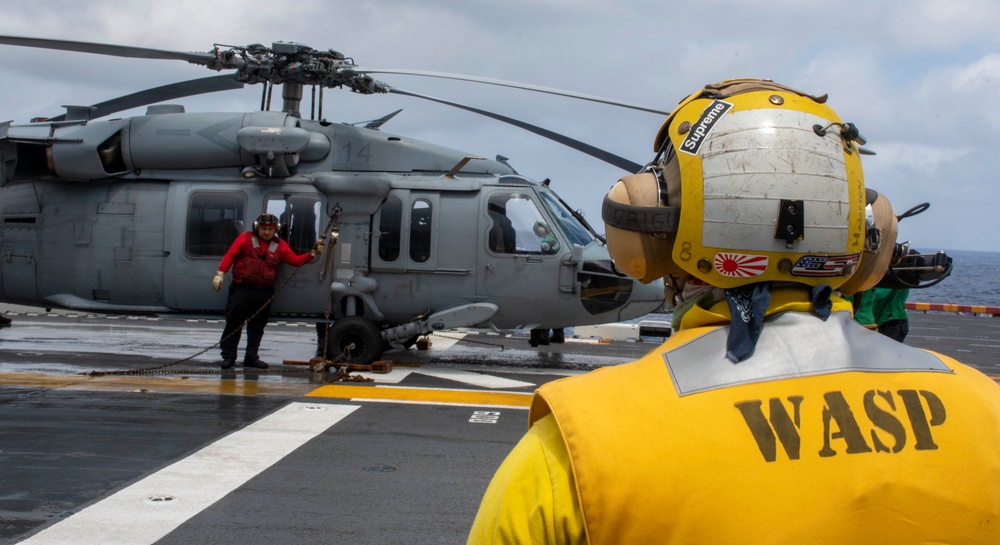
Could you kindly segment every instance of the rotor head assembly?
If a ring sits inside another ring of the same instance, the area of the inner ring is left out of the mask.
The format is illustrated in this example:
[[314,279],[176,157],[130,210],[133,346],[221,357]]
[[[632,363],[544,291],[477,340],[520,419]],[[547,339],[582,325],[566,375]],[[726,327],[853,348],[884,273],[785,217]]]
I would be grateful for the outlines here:
[[387,93],[388,87],[367,75],[355,72],[356,65],[353,60],[334,50],[319,51],[303,44],[292,42],[274,42],[270,48],[260,44],[253,44],[246,46],[234,46],[216,45],[203,62],[188,60],[196,64],[202,64],[213,70],[236,70],[236,80],[248,84],[267,82],[273,84],[294,83],[327,87],[346,87],[361,94]]

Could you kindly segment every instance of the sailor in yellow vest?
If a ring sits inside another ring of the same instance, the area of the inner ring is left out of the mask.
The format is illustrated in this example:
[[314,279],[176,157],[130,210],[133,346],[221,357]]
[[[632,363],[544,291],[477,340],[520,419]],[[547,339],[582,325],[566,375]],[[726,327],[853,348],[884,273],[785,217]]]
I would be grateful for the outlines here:
[[705,87],[684,100],[667,119],[654,144],[657,155],[649,172],[621,179],[604,200],[609,249],[619,269],[645,282],[664,277],[678,294],[690,291],[695,304],[684,305],[676,334],[641,360],[546,384],[535,395],[529,417],[530,429],[498,470],[485,495],[468,543],[712,544],[1000,543],[1000,385],[951,358],[899,344],[852,321],[851,305],[839,297],[871,288],[884,273],[895,239],[895,220],[887,200],[864,187],[858,146],[864,143],[853,124],[843,122],[824,100],[763,80],[732,80]]

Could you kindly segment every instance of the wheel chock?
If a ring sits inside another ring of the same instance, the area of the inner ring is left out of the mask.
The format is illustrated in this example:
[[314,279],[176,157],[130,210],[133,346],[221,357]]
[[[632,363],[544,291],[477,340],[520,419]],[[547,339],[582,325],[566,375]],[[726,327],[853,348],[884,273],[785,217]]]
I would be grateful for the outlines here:
[[306,361],[298,360],[289,360],[287,359],[282,361],[282,365],[301,365],[299,366],[311,365],[313,362],[313,360]]
[[[345,367],[348,370],[374,373],[379,374],[386,374],[392,371],[392,360],[379,360],[369,364],[364,364],[352,363],[348,364],[335,362],[330,362],[330,367],[337,368]],[[320,357],[314,357],[307,361],[295,360],[283,360],[283,365],[291,365],[316,366],[327,361]]]

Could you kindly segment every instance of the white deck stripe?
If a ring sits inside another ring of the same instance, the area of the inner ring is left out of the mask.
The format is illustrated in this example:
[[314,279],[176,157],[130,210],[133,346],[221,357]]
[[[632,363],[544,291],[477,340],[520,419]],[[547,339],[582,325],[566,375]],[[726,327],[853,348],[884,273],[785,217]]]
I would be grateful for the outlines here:
[[519,388],[530,387],[535,388],[535,384],[511,379],[460,370],[428,367],[422,367],[414,371],[415,373],[433,377],[440,378],[491,389],[506,388]]
[[[49,527],[21,543],[32,545],[44,545],[89,543],[138,545],[153,543],[341,420],[359,407],[355,405],[311,404],[295,402],[289,405],[120,491],[66,519]],[[168,501],[153,501],[149,498],[174,498]]]

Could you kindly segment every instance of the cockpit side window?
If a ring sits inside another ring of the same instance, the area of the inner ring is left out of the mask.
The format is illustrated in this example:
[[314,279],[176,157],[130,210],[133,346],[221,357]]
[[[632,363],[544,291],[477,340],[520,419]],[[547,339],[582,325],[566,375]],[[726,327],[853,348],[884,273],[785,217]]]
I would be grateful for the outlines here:
[[190,199],[187,217],[185,249],[188,255],[195,257],[219,257],[225,254],[239,234],[243,232],[246,210],[246,195],[241,192],[194,192]]
[[511,192],[495,192],[489,197],[487,205],[487,214],[490,220],[489,232],[487,233],[488,247],[492,252],[504,254],[548,254],[557,252],[560,247],[558,238],[547,222],[537,206],[527,193]]

